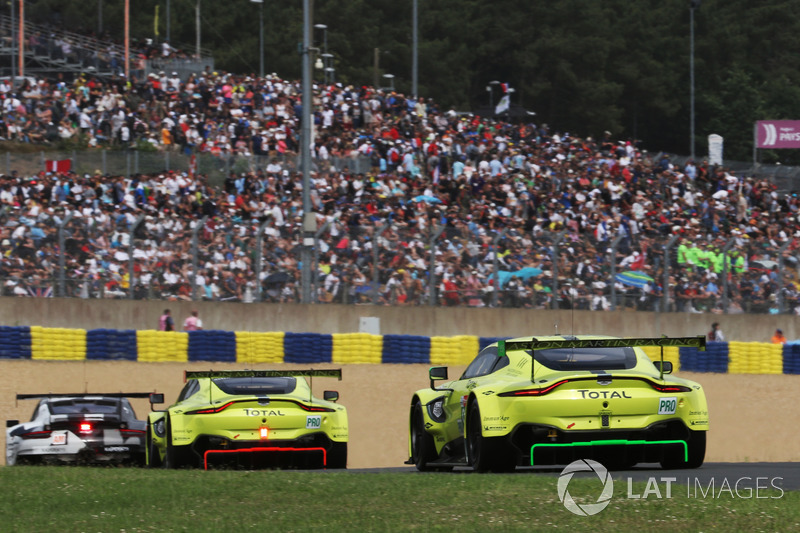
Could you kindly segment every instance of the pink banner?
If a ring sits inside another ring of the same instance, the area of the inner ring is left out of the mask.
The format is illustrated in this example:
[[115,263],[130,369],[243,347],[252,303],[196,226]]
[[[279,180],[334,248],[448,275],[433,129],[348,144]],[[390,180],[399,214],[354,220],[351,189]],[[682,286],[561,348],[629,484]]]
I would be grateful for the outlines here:
[[796,120],[767,120],[763,121],[757,121],[757,148],[777,149],[796,148],[800,148],[800,121]]

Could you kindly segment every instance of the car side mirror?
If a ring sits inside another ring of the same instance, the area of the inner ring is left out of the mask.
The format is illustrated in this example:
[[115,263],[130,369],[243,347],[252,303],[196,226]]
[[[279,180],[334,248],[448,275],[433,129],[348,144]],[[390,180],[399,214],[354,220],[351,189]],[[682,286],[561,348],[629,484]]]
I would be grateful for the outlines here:
[[323,399],[326,401],[334,402],[338,401],[339,397],[339,395],[338,391],[325,390],[323,394]]
[[6,427],[9,428],[17,425],[20,423],[19,420],[7,420],[6,423]]
[[430,387],[435,390],[434,381],[444,380],[448,379],[448,371],[447,367],[432,367],[429,369]]
[[670,361],[654,361],[653,363],[657,370],[664,374],[671,374],[673,370],[673,363]]
[[164,403],[164,394],[162,393],[154,393],[150,394],[149,399],[151,404],[159,404]]

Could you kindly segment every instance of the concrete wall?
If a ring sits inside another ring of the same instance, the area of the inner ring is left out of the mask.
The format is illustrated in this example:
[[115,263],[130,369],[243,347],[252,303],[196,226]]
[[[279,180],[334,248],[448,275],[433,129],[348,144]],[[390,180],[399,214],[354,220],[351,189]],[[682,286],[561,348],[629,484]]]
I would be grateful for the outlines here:
[[605,334],[619,336],[687,336],[707,333],[712,322],[719,322],[726,340],[768,342],[776,328],[781,328],[789,340],[800,337],[800,318],[792,315],[726,315],[619,311],[613,312],[561,311],[509,309],[450,308],[280,304],[254,304],[207,302],[186,302],[18,298],[2,297],[0,301],[0,325],[35,325],[49,327],[135,329],[157,329],[159,317],[165,308],[170,308],[179,330],[184,318],[194,309],[198,310],[206,329],[332,333],[359,332],[360,317],[377,317],[380,322],[380,334],[408,334],[430,336],[449,336],[465,334],[480,336],[524,336],[538,334]]

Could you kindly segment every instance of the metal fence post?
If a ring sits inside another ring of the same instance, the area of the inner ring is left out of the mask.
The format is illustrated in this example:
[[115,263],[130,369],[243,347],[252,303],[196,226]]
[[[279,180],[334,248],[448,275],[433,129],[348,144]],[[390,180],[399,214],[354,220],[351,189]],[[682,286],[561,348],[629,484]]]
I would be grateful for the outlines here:
[[673,235],[664,246],[664,269],[662,295],[662,312],[669,312],[669,293],[671,289],[670,282],[671,259],[669,254],[674,243],[679,239],[679,235]]
[[378,229],[376,233],[373,236],[372,257],[373,255],[372,268],[372,288],[371,286],[372,301],[373,305],[378,305],[379,283],[379,270],[378,266],[379,254],[378,246],[379,239],[385,231],[389,228],[390,224],[386,223]]
[[610,257],[609,257],[611,273],[610,279],[611,285],[611,299],[610,306],[612,311],[616,310],[616,254],[618,245],[624,237],[624,235],[617,235],[612,242]]
[[256,276],[256,291],[255,302],[262,302],[262,287],[261,283],[262,263],[263,235],[267,227],[271,225],[272,219],[270,218],[259,226],[258,232],[256,238],[255,274]]
[[435,269],[436,265],[435,261],[436,241],[446,227],[443,224],[433,228],[430,241],[430,251],[429,276],[429,303],[432,307],[436,305],[436,278]]
[[65,280],[66,276],[65,253],[65,239],[64,232],[66,224],[70,221],[73,215],[72,211],[69,211],[60,225],[58,229],[59,255],[59,296],[64,297],[66,296]]
[[126,177],[130,179],[131,171],[131,153],[130,151],[126,151]]
[[209,216],[204,216],[195,226],[192,230],[191,244],[192,248],[192,274],[191,285],[192,301],[197,301],[197,278],[198,274],[197,270],[198,266],[198,232],[205,224]]
[[135,236],[135,232],[139,225],[143,222],[145,215],[141,214],[129,228],[129,299],[134,299],[134,292],[136,280],[135,275],[134,253],[135,249],[134,240]]
[[784,259],[783,254],[788,247],[792,243],[792,239],[787,238],[787,241],[778,249],[778,274],[779,284],[777,296],[778,310],[781,314],[785,312],[785,302],[784,279]]
[[735,245],[736,240],[733,237],[728,240],[723,248],[723,271],[722,306],[724,314],[727,314],[729,305],[728,296],[728,255],[729,250]]
[[492,307],[497,307],[499,294],[500,290],[499,269],[498,246],[499,242],[504,236],[507,230],[505,227],[496,235],[492,241],[493,261],[493,274],[494,288],[492,296]]
[[314,238],[313,261],[312,265],[311,280],[312,290],[311,303],[318,303],[318,275],[319,267],[318,269],[319,255],[319,237],[330,227],[331,223],[338,219],[338,215],[330,220],[327,220],[323,226],[315,233]]
[[552,305],[552,309],[559,309],[558,298],[559,291],[558,276],[558,263],[560,252],[560,243],[568,231],[564,230],[557,234],[553,244],[552,272],[553,278],[553,286],[552,290],[553,294]]
[[103,149],[102,152],[101,166],[102,170],[104,176],[108,174],[107,165],[107,149]]

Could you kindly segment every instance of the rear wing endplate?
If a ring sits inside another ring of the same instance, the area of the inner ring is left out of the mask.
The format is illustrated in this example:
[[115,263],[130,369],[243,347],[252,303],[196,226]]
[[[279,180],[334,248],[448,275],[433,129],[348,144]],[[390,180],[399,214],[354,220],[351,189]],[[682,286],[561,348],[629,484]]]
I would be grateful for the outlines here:
[[184,376],[184,381],[192,379],[213,378],[270,377],[326,377],[337,378],[340,382],[342,379],[342,369],[324,369],[318,370],[310,369],[300,370],[245,370],[223,371],[185,371]]
[[[574,339],[542,340],[532,337],[530,341],[498,341],[498,355],[503,356],[509,351],[530,350],[532,359],[534,351],[543,349],[588,348],[613,348],[655,346],[661,347],[661,359],[663,364],[663,347],[694,347],[705,352],[706,338],[702,335],[690,337],[626,338],[592,339]],[[533,360],[531,368],[533,381],[535,366]]]

